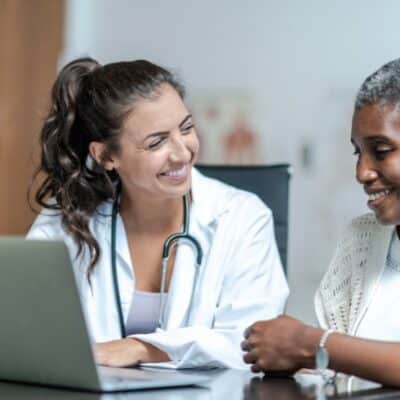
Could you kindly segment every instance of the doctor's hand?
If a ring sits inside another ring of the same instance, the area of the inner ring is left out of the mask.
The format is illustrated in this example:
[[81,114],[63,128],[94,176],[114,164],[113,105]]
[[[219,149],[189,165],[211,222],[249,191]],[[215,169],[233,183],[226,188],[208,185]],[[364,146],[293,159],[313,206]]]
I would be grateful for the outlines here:
[[135,366],[143,362],[159,362],[170,361],[168,355],[156,347],[152,345],[133,338],[124,338],[124,339],[109,341],[110,342],[97,343],[94,347],[94,352],[97,365],[98,364],[113,367],[122,367]]
[[283,372],[286,374],[292,374],[302,368],[314,368],[315,362],[315,355],[323,330],[309,326],[298,320],[288,316],[279,316],[277,318],[265,321],[259,321],[247,328],[244,334],[245,338],[241,345],[242,350],[246,352],[243,358],[246,363],[252,364],[251,369],[254,372]]

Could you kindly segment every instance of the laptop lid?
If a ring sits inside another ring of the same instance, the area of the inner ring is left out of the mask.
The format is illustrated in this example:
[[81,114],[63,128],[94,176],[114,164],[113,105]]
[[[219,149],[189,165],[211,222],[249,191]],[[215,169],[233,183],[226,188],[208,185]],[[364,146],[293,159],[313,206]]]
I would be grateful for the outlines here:
[[208,378],[186,373],[115,368],[96,366],[82,310],[68,251],[64,243],[56,241],[28,240],[17,237],[2,237],[0,244],[0,379],[48,385],[68,387],[97,391],[116,391],[192,385],[204,383]]
[[0,237],[0,379],[12,380],[53,385],[59,385],[92,389],[100,387],[84,318],[67,248],[64,243],[52,241],[27,240],[17,237]]

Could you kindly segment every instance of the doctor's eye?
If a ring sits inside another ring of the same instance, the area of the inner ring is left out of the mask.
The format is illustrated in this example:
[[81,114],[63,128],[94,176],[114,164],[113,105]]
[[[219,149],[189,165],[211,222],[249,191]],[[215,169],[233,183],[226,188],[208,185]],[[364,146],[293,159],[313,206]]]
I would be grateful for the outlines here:
[[189,123],[191,124],[185,125],[185,126],[181,128],[181,132],[184,134],[188,134],[192,132],[192,130],[195,126],[194,123]]
[[148,149],[153,150],[154,150],[160,147],[165,140],[166,139],[165,137],[161,137],[156,139],[150,143],[148,145]]

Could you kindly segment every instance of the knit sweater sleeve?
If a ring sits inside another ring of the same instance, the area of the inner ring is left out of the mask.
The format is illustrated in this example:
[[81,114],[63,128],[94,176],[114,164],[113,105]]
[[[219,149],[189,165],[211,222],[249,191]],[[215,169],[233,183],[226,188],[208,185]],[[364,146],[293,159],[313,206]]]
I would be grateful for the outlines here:
[[314,303],[316,314],[321,327],[334,329],[338,331],[348,333],[351,325],[358,312],[357,307],[358,302],[356,297],[361,295],[361,280],[359,272],[366,262],[366,249],[368,248],[373,226],[377,223],[373,214],[366,214],[353,220],[344,232],[337,245],[327,271],[323,277],[315,296]]

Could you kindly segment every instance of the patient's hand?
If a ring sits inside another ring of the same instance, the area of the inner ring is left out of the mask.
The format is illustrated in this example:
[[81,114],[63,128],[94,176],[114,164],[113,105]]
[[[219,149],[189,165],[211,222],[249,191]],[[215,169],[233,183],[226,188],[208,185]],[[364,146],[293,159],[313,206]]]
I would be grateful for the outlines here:
[[133,338],[124,338],[124,339],[109,341],[110,342],[97,343],[94,347],[95,358],[97,363],[102,365],[114,367],[122,367],[135,366],[142,362],[161,362],[170,360],[167,354],[163,352],[159,349],[152,345]]
[[303,322],[288,316],[281,316],[272,320],[256,322],[245,330],[245,339],[242,343],[241,347],[245,351],[244,360],[247,363],[252,364],[252,372],[285,371],[292,373],[303,367],[314,368],[314,358],[322,331],[321,329],[305,325]]

